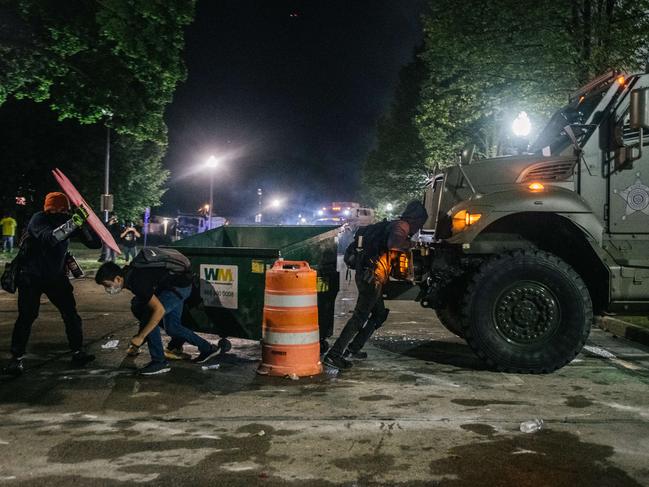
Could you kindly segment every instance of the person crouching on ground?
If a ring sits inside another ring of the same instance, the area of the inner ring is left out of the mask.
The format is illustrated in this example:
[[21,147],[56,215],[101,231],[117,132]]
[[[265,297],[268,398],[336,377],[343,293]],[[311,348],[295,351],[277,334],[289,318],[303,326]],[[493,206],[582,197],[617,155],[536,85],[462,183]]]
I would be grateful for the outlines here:
[[121,268],[113,262],[106,262],[98,270],[95,277],[96,283],[104,286],[107,293],[113,295],[125,288],[135,294],[131,304],[131,310],[140,323],[139,333],[132,338],[128,354],[136,355],[140,346],[146,341],[152,362],[139,370],[141,375],[153,375],[169,372],[170,368],[165,356],[159,325],[161,321],[169,336],[197,346],[200,353],[192,362],[203,363],[219,353],[219,349],[181,324],[181,320],[184,302],[191,294],[192,277],[190,273],[176,274],[162,268],[136,268],[128,265]]
[[12,333],[11,350],[12,357],[5,371],[12,375],[20,375],[24,369],[23,360],[33,323],[39,315],[40,300],[42,293],[46,295],[62,316],[69,345],[73,353],[71,362],[76,366],[83,366],[96,358],[83,351],[82,319],[77,312],[73,289],[67,274],[67,266],[69,239],[79,237],[88,248],[100,248],[101,242],[94,233],[84,224],[89,214],[83,207],[76,208],[71,215],[69,200],[65,194],[57,192],[47,194],[44,204],[44,210],[33,215],[27,227],[27,235],[22,244],[25,248],[17,280],[18,294],[18,317]]
[[387,317],[388,312],[383,303],[383,286],[388,282],[392,266],[391,255],[396,251],[408,250],[411,246],[411,236],[420,231],[428,217],[425,207],[419,201],[411,201],[399,219],[391,222],[382,222],[369,226],[377,229],[370,242],[366,241],[365,246],[376,250],[376,256],[367,255],[356,265],[355,280],[358,291],[358,296],[353,314],[344,327],[335,343],[324,357],[323,362],[327,366],[338,369],[352,368],[352,363],[344,357],[365,358],[366,354],[360,351],[374,331],[381,326]]

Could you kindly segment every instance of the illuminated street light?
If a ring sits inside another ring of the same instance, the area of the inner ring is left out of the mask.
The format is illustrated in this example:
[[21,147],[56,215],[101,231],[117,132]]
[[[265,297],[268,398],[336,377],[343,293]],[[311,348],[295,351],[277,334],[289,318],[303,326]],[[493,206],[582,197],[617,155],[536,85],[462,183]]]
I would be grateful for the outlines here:
[[275,209],[277,209],[281,208],[282,204],[282,201],[278,198],[276,198],[271,201],[271,207]]
[[394,205],[391,203],[387,203],[385,207],[388,215],[387,214],[388,219],[391,219],[392,217],[392,213],[394,209]]
[[213,169],[217,167],[218,165],[218,159],[213,155],[211,155],[207,160],[205,164],[207,168]]
[[530,119],[525,111],[521,111],[513,122],[512,126],[512,130],[514,134],[518,137],[527,137],[530,133],[532,128]]

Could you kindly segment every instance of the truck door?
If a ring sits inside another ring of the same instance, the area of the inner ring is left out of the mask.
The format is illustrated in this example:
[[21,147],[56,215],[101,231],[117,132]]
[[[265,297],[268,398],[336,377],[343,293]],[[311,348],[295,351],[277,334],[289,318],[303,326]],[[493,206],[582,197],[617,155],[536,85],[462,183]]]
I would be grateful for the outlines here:
[[[631,266],[649,266],[649,133],[645,132],[641,158],[630,163],[627,168],[614,170],[609,179],[609,209],[608,220],[611,243],[623,258],[621,264]],[[628,111],[624,117],[622,137],[625,146],[637,144],[639,140],[639,130],[629,127],[629,116]]]

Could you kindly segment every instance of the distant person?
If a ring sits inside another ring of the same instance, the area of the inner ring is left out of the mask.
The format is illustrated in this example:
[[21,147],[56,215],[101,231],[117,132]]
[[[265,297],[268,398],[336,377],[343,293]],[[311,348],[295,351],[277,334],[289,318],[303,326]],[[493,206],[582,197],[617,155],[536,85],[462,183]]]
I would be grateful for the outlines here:
[[[422,228],[428,216],[425,207],[418,201],[412,201],[407,206],[399,220],[379,222],[364,228],[363,251],[354,255],[355,282],[358,289],[358,296],[353,314],[342,330],[339,337],[323,359],[325,365],[338,369],[350,368],[352,364],[347,358],[365,359],[368,355],[361,350],[373,333],[386,319],[389,311],[385,308],[382,295],[383,286],[388,282],[393,263],[391,259],[394,250],[399,251],[407,250],[411,247],[410,237]],[[345,260],[347,260],[348,249],[345,254]],[[350,246],[356,246],[354,241]]]
[[[192,362],[197,363],[204,363],[219,353],[221,350],[182,325],[181,320],[184,303],[191,293],[193,280],[188,261],[174,250],[149,247],[140,252],[131,264],[121,268],[113,262],[104,263],[97,272],[95,278],[96,283],[104,286],[107,293],[116,294],[127,288],[135,295],[131,303],[131,310],[140,323],[139,333],[131,339],[128,355],[136,355],[143,343],[147,343],[151,361],[138,371],[142,375],[155,375],[169,372],[170,368],[165,356],[159,325],[162,324],[168,335],[179,344],[187,342],[198,347],[199,354]],[[168,262],[173,258],[175,270],[171,270],[166,266],[161,266],[159,262]],[[159,260],[157,264],[149,263],[155,259]]]
[[83,350],[82,320],[77,312],[73,289],[67,274],[67,266],[69,239],[78,236],[88,248],[99,248],[100,242],[85,224],[88,213],[83,207],[78,207],[71,214],[69,201],[65,194],[54,191],[45,197],[44,210],[33,215],[27,227],[27,235],[23,244],[25,248],[25,255],[18,278],[18,317],[14,326],[11,343],[11,351],[12,357],[5,371],[13,375],[21,375],[24,369],[23,361],[32,326],[38,316],[41,297],[44,293],[59,311],[63,319],[68,342],[72,352],[72,365],[83,366],[95,359],[94,355],[88,354]]
[[124,249],[124,253],[123,257],[127,263],[136,256],[137,252],[137,239],[141,237],[141,235],[135,227],[133,222],[128,222],[124,230],[120,236]]
[[0,218],[0,225],[2,228],[2,238],[3,252],[12,252],[13,250],[17,224],[16,220],[10,215],[7,212],[1,220]]
[[[120,236],[120,232],[119,221],[115,213],[111,212],[109,216],[109,220],[105,225],[112,237],[117,241],[119,240]],[[103,244],[100,258],[97,260],[100,262],[114,262],[117,256],[116,252],[105,244]]]

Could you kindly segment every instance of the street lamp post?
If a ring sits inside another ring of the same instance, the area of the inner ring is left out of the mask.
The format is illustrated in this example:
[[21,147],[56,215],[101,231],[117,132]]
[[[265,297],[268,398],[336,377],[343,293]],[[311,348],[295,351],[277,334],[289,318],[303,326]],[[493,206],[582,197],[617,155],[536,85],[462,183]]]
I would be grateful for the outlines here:
[[101,111],[106,118],[105,124],[106,128],[106,138],[105,161],[104,190],[104,194],[101,195],[101,209],[104,213],[104,218],[105,222],[108,222],[109,214],[113,209],[113,198],[110,192],[110,138],[111,134],[110,125],[113,114],[108,110],[105,109]]
[[208,220],[208,224],[207,226],[208,230],[212,230],[212,224],[213,202],[213,191],[214,175],[214,171],[218,164],[216,157],[211,155],[206,162],[206,165],[210,171],[210,196],[209,201]]
[[258,211],[256,215],[255,216],[255,222],[257,223],[261,223],[262,219],[262,202],[263,192],[262,188],[258,188],[257,190],[258,202]]
[[[110,127],[108,124],[106,127],[106,140],[105,163],[105,174],[104,189],[104,193],[107,197],[110,193],[110,180],[109,176],[110,166]],[[108,222],[109,216],[109,209],[105,203],[104,205],[105,207],[104,212],[104,216],[105,222]]]

